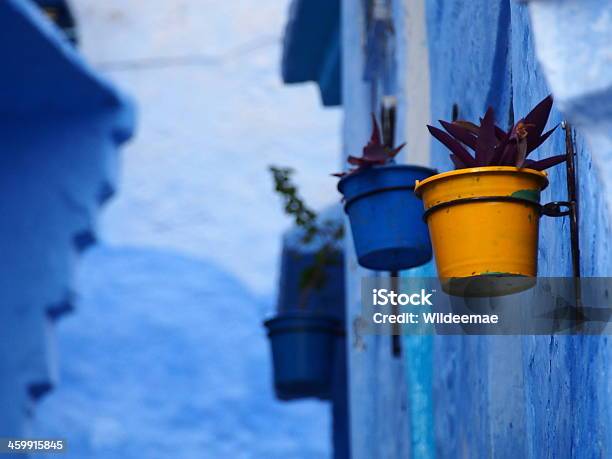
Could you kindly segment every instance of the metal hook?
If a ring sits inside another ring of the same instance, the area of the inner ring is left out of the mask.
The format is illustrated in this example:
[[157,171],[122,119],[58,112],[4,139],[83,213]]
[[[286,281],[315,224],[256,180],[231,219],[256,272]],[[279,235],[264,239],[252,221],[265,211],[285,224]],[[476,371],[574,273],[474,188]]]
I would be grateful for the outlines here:
[[569,215],[572,213],[574,203],[570,201],[554,201],[541,206],[540,213],[547,216],[552,217],[561,217]]

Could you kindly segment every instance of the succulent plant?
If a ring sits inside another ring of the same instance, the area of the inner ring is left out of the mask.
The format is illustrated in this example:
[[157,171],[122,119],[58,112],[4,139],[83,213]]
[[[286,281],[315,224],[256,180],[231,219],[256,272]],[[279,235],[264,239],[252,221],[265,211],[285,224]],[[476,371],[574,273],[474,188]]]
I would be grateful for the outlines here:
[[405,145],[404,143],[397,147],[391,148],[382,143],[380,130],[374,114],[372,116],[373,130],[369,141],[363,149],[361,158],[349,155],[347,160],[349,164],[356,166],[348,171],[339,173],[331,174],[335,176],[342,177],[351,174],[363,169],[378,165],[383,165],[391,161]]
[[[495,124],[494,110],[490,107],[478,125],[467,121],[459,120],[453,122],[439,121],[446,132],[433,126],[427,126],[432,136],[446,146],[451,152],[450,157],[456,169],[487,166],[513,166],[538,170],[543,170],[566,161],[566,155],[559,155],[536,161],[527,158],[528,155],[550,137],[558,125],[546,132],[543,132],[549,117],[553,102],[553,97],[549,95],[536,105],[527,116],[521,119],[507,132]],[[466,147],[475,151],[473,156]]]

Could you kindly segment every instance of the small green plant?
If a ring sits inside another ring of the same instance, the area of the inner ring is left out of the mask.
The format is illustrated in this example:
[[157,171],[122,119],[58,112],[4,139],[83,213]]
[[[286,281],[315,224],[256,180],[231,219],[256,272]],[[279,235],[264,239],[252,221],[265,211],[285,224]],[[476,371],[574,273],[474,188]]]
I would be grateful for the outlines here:
[[297,187],[292,181],[293,169],[270,166],[269,169],[273,178],[275,191],[282,197],[285,213],[293,218],[295,225],[303,230],[302,241],[306,244],[310,243],[317,239],[321,244],[314,256],[314,263],[301,272],[300,285],[300,302],[299,307],[304,308],[312,291],[323,287],[326,281],[325,272],[329,266],[337,265],[341,261],[338,255],[337,244],[344,236],[344,225],[329,220],[321,221],[316,212],[306,205],[304,201],[299,195]]

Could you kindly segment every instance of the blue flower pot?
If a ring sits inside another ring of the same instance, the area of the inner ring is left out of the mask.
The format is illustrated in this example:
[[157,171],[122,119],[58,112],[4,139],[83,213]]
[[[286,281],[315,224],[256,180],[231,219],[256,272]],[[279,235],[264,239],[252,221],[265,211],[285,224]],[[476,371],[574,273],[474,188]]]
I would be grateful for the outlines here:
[[416,180],[422,180],[438,172],[424,167],[392,164],[368,168],[342,178],[338,184],[338,189],[345,197],[345,211],[349,216],[356,253],[361,266],[374,270],[392,271],[411,268],[427,263],[432,258],[432,250],[427,226],[422,219],[423,209],[422,202],[414,195],[414,185]]
[[339,337],[343,335],[343,330],[340,321],[332,317],[321,316],[293,313],[295,314],[280,315],[265,322],[272,349],[274,382],[276,397],[282,400],[289,400],[310,397],[329,399],[332,385],[334,362],[334,351]]
[[282,314],[306,312],[310,314],[328,316],[344,321],[345,291],[344,256],[341,249],[332,253],[336,261],[325,267],[325,281],[321,287],[310,291],[306,294],[301,287],[303,272],[315,264],[315,252],[301,252],[296,248],[284,246],[282,252],[277,307],[277,313]]

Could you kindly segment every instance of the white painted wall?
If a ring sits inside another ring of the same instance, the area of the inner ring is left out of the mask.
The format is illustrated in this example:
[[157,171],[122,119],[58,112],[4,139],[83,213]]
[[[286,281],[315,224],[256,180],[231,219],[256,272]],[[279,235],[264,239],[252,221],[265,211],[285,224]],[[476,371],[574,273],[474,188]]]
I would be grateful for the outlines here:
[[339,112],[321,109],[317,88],[311,84],[287,88],[280,81],[280,42],[289,1],[258,0],[231,2],[207,0],[73,0],[79,20],[83,54],[101,71],[134,97],[139,107],[138,135],[124,151],[119,193],[102,217],[102,244],[85,257],[78,279],[79,310],[60,327],[60,386],[40,407],[35,433],[66,436],[72,445],[68,457],[93,459],[231,457],[327,457],[331,447],[329,404],[312,401],[281,403],[274,399],[270,377],[270,353],[261,322],[274,305],[281,234],[289,224],[273,191],[267,164],[294,166],[304,197],[317,209],[339,199],[331,172],[338,171]]
[[104,222],[106,240],[112,244],[152,245],[210,259],[237,275],[258,293],[270,295],[274,290],[276,264],[280,234],[290,221],[283,216],[279,201],[273,193],[267,167],[270,163],[295,167],[299,173],[296,177],[311,205],[320,207],[337,200],[335,180],[328,175],[338,170],[339,110],[321,108],[317,88],[312,84],[286,87],[280,80],[280,43],[290,1],[261,1],[221,2],[213,0],[128,0],[76,0],[75,5],[81,25],[82,49],[93,65],[131,93],[139,103],[140,123],[138,136],[124,153],[122,193],[110,206]]

